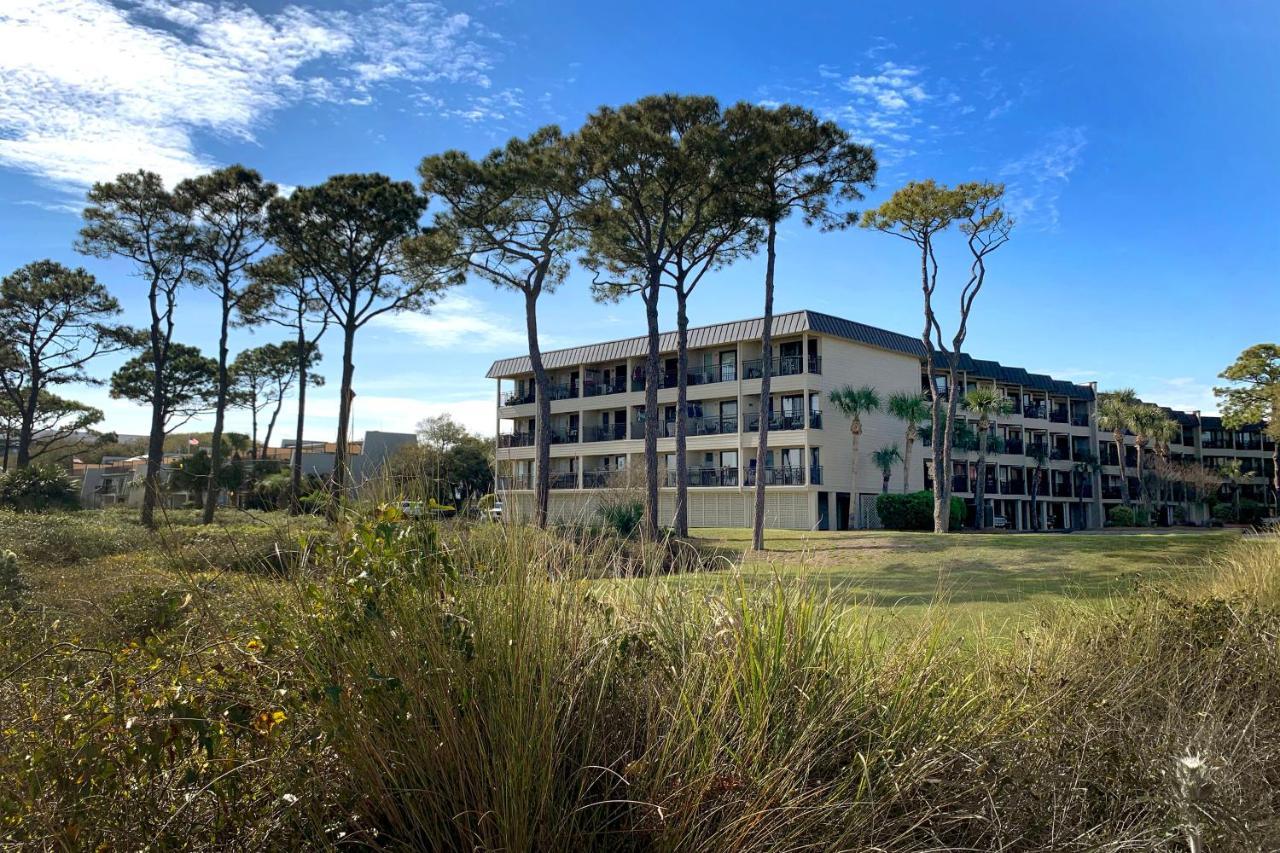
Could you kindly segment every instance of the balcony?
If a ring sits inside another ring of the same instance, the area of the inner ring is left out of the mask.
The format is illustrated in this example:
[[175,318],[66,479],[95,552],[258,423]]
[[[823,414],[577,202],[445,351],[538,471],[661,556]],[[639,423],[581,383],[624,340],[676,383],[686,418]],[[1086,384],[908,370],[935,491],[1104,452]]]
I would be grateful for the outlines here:
[[808,360],[808,372],[811,374],[820,375],[822,372],[822,359],[818,356],[810,356]]
[[576,386],[571,384],[553,384],[548,386],[548,398],[553,401],[557,400],[577,398],[578,395]]
[[[797,375],[804,372],[804,358],[800,356],[784,356],[771,359],[771,376],[780,376]],[[743,361],[743,375],[745,379],[760,379],[763,375],[763,358]]]
[[598,425],[587,428],[584,442],[592,442],[626,440],[627,436],[626,423],[614,423],[607,425]]
[[[739,482],[739,469],[735,466],[729,467],[691,467],[687,469],[687,483],[689,487],[736,487]],[[668,469],[666,477],[666,485],[673,488],[676,484],[676,472]]]
[[627,391],[625,379],[619,378],[606,383],[594,381],[589,379],[584,383],[583,390],[583,396],[588,397],[603,396],[622,393]]
[[1088,413],[1082,414],[1072,414],[1070,422],[1072,426],[1081,427],[1088,427],[1090,423]]
[[522,392],[518,390],[509,392],[504,399],[504,406],[513,406],[531,403],[535,401],[535,393],[534,389],[531,385],[527,390]]
[[1087,480],[1081,483],[1080,483],[1076,491],[1076,496],[1080,498],[1091,499],[1093,496],[1093,488],[1092,483]]
[[1001,481],[999,485],[999,493],[1002,495],[1024,495],[1026,492],[1025,481],[1021,480],[1009,480],[1007,481]]
[[1024,445],[1022,439],[1018,438],[1005,439],[1004,453],[1008,454],[1021,455],[1024,453]]
[[583,488],[588,489],[607,488],[613,486],[619,477],[625,475],[625,471],[610,469],[597,469],[583,472]]
[[1054,497],[1063,497],[1068,498],[1072,497],[1072,489],[1069,481],[1055,481],[1052,485],[1052,493]]
[[579,443],[579,430],[575,428],[553,428],[551,431],[551,444]]
[[692,385],[712,384],[722,382],[734,382],[737,378],[736,364],[726,363],[687,371],[687,384]]
[[1035,403],[1023,406],[1023,416],[1026,418],[1045,419],[1047,415],[1047,407],[1045,403]]
[[1050,421],[1056,423],[1067,424],[1070,420],[1070,416],[1067,409],[1055,409],[1050,412]]
[[1048,457],[1049,453],[1049,448],[1046,442],[1033,442],[1026,445],[1025,454],[1028,458],[1042,454]]
[[1049,451],[1049,459],[1055,461],[1070,461],[1071,457],[1070,448],[1055,447]]
[[[793,413],[781,413],[769,412],[768,426],[770,431],[800,430],[806,427],[806,419],[803,414]],[[745,432],[750,433],[759,431],[761,418],[759,412],[746,415]]]
[[535,442],[535,433],[531,431],[526,432],[516,432],[508,434],[500,434],[498,437],[498,448],[508,448],[533,446]]
[[1102,498],[1105,500],[1121,500],[1123,497],[1123,491],[1121,486],[1115,485],[1104,485],[1102,488]]
[[810,485],[822,485],[823,481],[823,470],[821,465],[810,465]]
[[969,492],[969,478],[965,475],[953,475],[952,490],[954,492]]
[[501,491],[516,490],[526,490],[532,488],[532,479],[530,475],[507,475],[498,477],[498,488]]
[[[738,418],[733,416],[721,418],[709,417],[687,419],[687,435],[707,435],[736,434],[738,430]],[[669,422],[670,433],[673,437],[675,433],[675,422]]]
[[822,420],[822,411],[813,411],[811,410],[809,414],[809,427],[813,429],[822,429],[823,425]]
[[[764,475],[762,480],[766,486],[771,485],[800,486],[805,485],[805,470],[800,467],[785,467],[779,468],[769,467],[764,469]],[[747,476],[746,486],[755,486],[755,470],[749,470]]]
[[578,489],[578,476],[577,472],[553,472],[549,478],[549,487],[552,489]]

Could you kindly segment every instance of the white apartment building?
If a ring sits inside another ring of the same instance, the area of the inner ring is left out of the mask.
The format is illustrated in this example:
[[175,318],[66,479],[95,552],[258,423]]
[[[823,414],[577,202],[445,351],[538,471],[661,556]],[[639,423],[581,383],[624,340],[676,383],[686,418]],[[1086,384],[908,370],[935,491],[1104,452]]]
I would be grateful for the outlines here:
[[[827,404],[828,392],[846,385],[875,387],[882,400],[897,392],[928,391],[921,340],[815,311],[802,310],[774,316],[771,398],[761,401],[761,318],[689,329],[687,464],[690,526],[750,526],[756,474],[766,478],[766,527],[800,529],[845,529],[876,526],[875,503],[883,477],[870,455],[885,445],[905,446],[905,424],[883,411],[864,416],[855,484],[849,420]],[[1105,463],[1116,454],[1108,436],[1099,436],[1093,416],[1095,388],[965,356],[961,360],[962,391],[981,383],[993,384],[1014,403],[1014,411],[991,426],[999,452],[987,456],[986,510],[1013,529],[1030,529],[1035,511],[1042,530],[1100,526],[1106,506],[1120,500],[1119,467],[1106,464],[1099,476],[1076,474],[1075,461],[1092,452]],[[542,358],[551,378],[551,518],[585,518],[605,493],[636,475],[643,463],[645,337],[638,337],[546,352]],[[528,355],[497,360],[486,375],[496,380],[497,491],[511,517],[525,517],[532,511],[534,386]],[[1209,459],[1242,458],[1261,473],[1269,471],[1271,446],[1256,429],[1227,433],[1216,420],[1185,413],[1171,413],[1185,428],[1170,455]],[[660,520],[674,516],[676,383],[676,334],[663,334],[659,397]],[[897,464],[890,480],[891,492],[931,487],[930,452],[924,440],[915,442],[909,469]],[[955,494],[972,504],[977,475],[976,454],[956,450],[952,473]],[[1033,511],[1031,454],[1040,445],[1048,457]],[[769,417],[769,449],[764,472],[756,472],[759,422]]]

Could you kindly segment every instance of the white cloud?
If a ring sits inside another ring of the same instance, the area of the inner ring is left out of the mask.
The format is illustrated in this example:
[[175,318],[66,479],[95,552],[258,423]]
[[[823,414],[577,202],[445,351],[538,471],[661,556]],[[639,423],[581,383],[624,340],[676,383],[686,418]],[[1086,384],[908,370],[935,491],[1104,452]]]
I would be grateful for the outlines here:
[[882,64],[875,75],[853,75],[840,83],[841,88],[860,96],[863,103],[874,101],[882,110],[897,111],[907,109],[910,102],[920,102],[929,98],[917,79],[921,74],[921,69],[908,66],[900,66],[890,61]]
[[[428,314],[413,312],[385,315],[376,321],[381,325],[412,336],[422,345],[434,349],[447,349],[457,352],[486,352],[509,350],[517,353],[527,349],[527,336],[523,317],[509,317],[490,312],[473,299],[460,294],[448,296]],[[547,346],[550,342],[542,335],[542,345]]]
[[428,2],[384,3],[356,13],[289,6],[275,14],[262,14],[242,4],[217,0],[6,0],[0,7],[0,165],[30,172],[71,190],[138,168],[152,169],[173,182],[211,167],[210,159],[199,151],[194,135],[202,132],[247,141],[274,111],[301,100],[367,103],[373,86],[391,81],[409,81],[418,85],[446,81],[487,88],[489,59],[471,20]]
[[1079,167],[1087,140],[1084,127],[1060,128],[1051,133],[1031,152],[1004,165],[999,172],[1008,185],[1007,195],[1010,211],[1023,223],[1051,229],[1059,222],[1058,201],[1073,172]]

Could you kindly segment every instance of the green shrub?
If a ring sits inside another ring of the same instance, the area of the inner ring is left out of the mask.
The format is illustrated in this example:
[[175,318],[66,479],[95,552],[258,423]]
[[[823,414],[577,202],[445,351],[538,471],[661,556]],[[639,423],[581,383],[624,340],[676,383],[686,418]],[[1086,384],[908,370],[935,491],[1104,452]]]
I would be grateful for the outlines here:
[[644,505],[641,501],[632,499],[606,502],[599,507],[598,514],[606,526],[619,535],[625,537],[630,536],[639,529],[644,513]]
[[1121,505],[1112,507],[1108,512],[1108,525],[1114,527],[1133,527],[1135,524],[1135,515],[1132,509]]
[[1266,507],[1263,503],[1249,499],[1242,499],[1240,503],[1239,511],[1237,521],[1243,524],[1257,525],[1267,514]]
[[74,484],[62,469],[55,466],[32,466],[0,474],[0,506],[26,512],[38,512],[63,509],[75,509],[79,507],[79,501]]
[[1213,507],[1212,514],[1213,519],[1220,522],[1233,522],[1237,519],[1234,507],[1229,503],[1224,502]]
[[[890,493],[881,494],[877,498],[876,507],[881,523],[886,529],[897,530],[921,530],[928,531],[933,529],[933,507],[934,497],[932,491],[924,490],[906,494]],[[963,527],[967,510],[963,500],[953,496],[951,502],[949,529],[958,530]]]

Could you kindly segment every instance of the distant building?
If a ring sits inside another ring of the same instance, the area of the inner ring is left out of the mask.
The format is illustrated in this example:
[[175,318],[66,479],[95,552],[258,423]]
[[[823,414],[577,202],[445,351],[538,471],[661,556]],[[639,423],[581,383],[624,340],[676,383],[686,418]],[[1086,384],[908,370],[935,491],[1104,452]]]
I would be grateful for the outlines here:
[[[102,507],[116,505],[141,506],[143,491],[140,485],[145,476],[147,464],[145,455],[130,458],[104,457],[102,464],[77,463],[73,468],[73,475],[81,478],[81,502],[84,507]],[[377,476],[388,459],[401,447],[417,444],[416,434],[367,431],[363,441],[350,443],[349,469],[351,473],[351,487],[357,488]],[[332,473],[336,444],[332,442],[304,442],[302,448],[302,469],[304,476],[326,477]],[[265,448],[262,459],[273,462],[280,470],[287,469],[293,457],[292,441],[287,441],[287,446],[280,448]],[[178,462],[188,453],[169,452],[164,455],[161,472],[162,482],[167,483]],[[189,504],[193,496],[185,490],[170,491],[166,489],[163,498],[165,506],[177,507]]]

